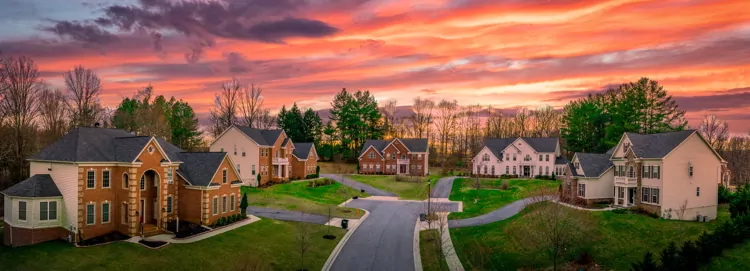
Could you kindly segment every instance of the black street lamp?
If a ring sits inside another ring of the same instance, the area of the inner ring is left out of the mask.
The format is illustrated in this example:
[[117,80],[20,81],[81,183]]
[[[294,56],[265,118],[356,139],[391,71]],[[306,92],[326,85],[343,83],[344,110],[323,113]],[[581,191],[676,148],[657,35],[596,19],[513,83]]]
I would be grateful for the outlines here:
[[428,180],[428,207],[427,214],[429,219],[429,216],[431,211],[430,207],[431,195],[431,180]]

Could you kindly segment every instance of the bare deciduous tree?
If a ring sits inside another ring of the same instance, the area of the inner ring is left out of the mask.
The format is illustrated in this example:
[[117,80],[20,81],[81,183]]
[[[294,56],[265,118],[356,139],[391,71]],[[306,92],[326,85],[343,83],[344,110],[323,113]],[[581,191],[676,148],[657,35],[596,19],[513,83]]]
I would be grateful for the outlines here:
[[730,183],[737,185],[740,185],[750,183],[750,137],[744,136],[732,136],[728,141],[726,148],[721,152],[722,156],[727,162],[727,167],[730,171]]
[[42,132],[42,147],[50,144],[64,135],[68,132],[69,122],[68,123],[67,97],[64,92],[56,89],[45,88],[40,95],[40,111],[39,116]]
[[534,127],[536,128],[532,135],[540,137],[548,137],[555,136],[559,134],[561,119],[561,113],[557,111],[552,107],[547,105],[548,106],[543,106],[536,110],[532,112],[532,115],[535,123]]
[[276,127],[277,121],[277,117],[271,114],[269,109],[261,109],[261,110],[258,115],[256,121],[256,128],[261,129],[270,129]]
[[307,270],[305,261],[308,254],[314,247],[313,240],[313,225],[309,223],[299,223],[298,226],[296,238],[297,251],[300,257],[300,270]]
[[725,122],[719,119],[714,115],[704,115],[704,116],[698,129],[701,134],[709,143],[713,148],[719,151],[723,150],[729,138],[729,132],[728,123]]
[[90,126],[99,120],[102,108],[99,104],[99,96],[102,90],[101,82],[99,78],[93,70],[85,68],[79,65],[72,70],[68,71],[63,74],[63,78],[68,91],[69,98],[68,99],[71,112],[73,127]]
[[250,87],[242,87],[241,94],[239,101],[239,107],[241,114],[240,124],[248,126],[254,128],[258,128],[258,121],[263,111],[262,107],[264,100],[262,93],[262,89],[258,86],[251,84]]
[[211,133],[214,137],[218,137],[222,133],[237,122],[237,114],[240,96],[241,96],[243,87],[241,82],[237,78],[233,78],[232,80],[224,82],[221,87],[222,89],[215,97],[215,101],[214,108],[210,110],[210,117],[211,125],[209,129]]
[[412,131],[411,135],[416,138],[426,138],[429,134],[429,128],[433,118],[432,111],[435,106],[434,102],[428,99],[423,99],[418,97],[414,99],[414,104],[412,107],[413,114],[410,118]]
[[458,108],[458,104],[456,100],[450,101],[444,99],[439,102],[437,106],[439,113],[438,121],[435,122],[435,126],[438,134],[439,135],[440,151],[443,166],[444,167],[448,157],[448,147],[450,139],[455,131]]

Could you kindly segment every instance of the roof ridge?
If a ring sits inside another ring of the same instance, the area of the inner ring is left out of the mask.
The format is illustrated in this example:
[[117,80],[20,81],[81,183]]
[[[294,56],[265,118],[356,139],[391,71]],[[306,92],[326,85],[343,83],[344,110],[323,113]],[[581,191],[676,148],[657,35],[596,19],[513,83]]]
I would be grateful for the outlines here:
[[146,137],[150,138],[151,137],[155,137],[153,136],[149,136],[143,135],[139,136],[137,135],[133,135],[135,136],[130,136],[124,137],[126,136],[120,137],[115,137],[113,138],[118,139],[135,138],[139,138]]

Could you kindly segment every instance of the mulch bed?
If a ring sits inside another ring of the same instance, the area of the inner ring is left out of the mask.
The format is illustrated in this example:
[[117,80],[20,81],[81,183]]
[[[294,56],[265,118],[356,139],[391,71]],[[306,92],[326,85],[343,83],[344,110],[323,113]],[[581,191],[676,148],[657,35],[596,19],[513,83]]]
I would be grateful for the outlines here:
[[168,244],[167,242],[160,241],[156,241],[140,240],[139,243],[144,245],[150,248],[159,248]]
[[200,225],[193,223],[185,221],[181,221],[179,227],[180,225],[179,231],[176,230],[176,221],[170,221],[167,226],[167,230],[175,234],[175,238],[182,239],[180,238],[185,238],[202,233],[209,230]]
[[115,231],[104,235],[88,239],[82,241],[77,244],[80,247],[93,246],[97,245],[104,244],[116,241],[120,241],[129,239],[130,237],[119,232]]

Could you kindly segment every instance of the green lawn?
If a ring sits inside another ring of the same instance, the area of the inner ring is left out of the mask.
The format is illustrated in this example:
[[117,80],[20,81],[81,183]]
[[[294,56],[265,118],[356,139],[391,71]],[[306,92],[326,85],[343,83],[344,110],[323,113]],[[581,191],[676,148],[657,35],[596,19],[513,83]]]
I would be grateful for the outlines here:
[[351,218],[359,218],[365,213],[352,208],[345,208],[336,206],[356,195],[367,197],[367,195],[360,195],[359,191],[342,185],[336,182],[330,185],[320,186],[313,188],[307,186],[310,181],[300,181],[283,184],[278,184],[265,188],[242,187],[242,192],[248,194],[248,205],[252,206],[273,208],[304,212],[307,213],[328,215],[329,206],[332,208],[332,215],[336,217]]
[[399,182],[395,181],[395,176],[391,175],[350,175],[348,177],[354,180],[385,191],[391,192],[403,199],[420,200],[427,200],[428,192],[427,180],[433,180],[432,185],[434,186],[436,182],[434,181],[440,178],[436,175],[432,175],[425,177],[414,177],[404,176],[413,181]]
[[[187,244],[171,244],[159,250],[152,250],[137,244],[118,242],[92,248],[77,248],[61,241],[54,241],[30,246],[14,248],[0,246],[0,269],[7,270],[296,270],[301,268],[297,239],[298,233],[306,227],[310,233],[312,248],[305,258],[305,268],[312,270],[320,270],[333,249],[344,234],[346,230],[320,225],[264,219],[251,224],[198,242]],[[337,238],[331,241],[321,237],[330,230]],[[242,268],[250,264],[252,268]]]
[[[480,179],[481,189],[475,189],[473,179],[459,178],[454,180],[452,191],[449,199],[453,201],[463,201],[463,212],[451,213],[448,219],[458,219],[474,217],[488,213],[513,202],[530,196],[538,191],[542,187],[556,190],[561,182],[557,181],[528,179],[513,179],[509,180],[491,179]],[[509,186],[509,190],[502,190],[501,185],[504,181],[508,181]]]
[[423,270],[427,271],[440,270],[448,270],[447,264],[445,260],[440,256],[441,252],[439,249],[441,245],[441,241],[438,235],[438,230],[434,229],[430,230],[420,231],[420,246],[421,262],[423,266]]
[[712,262],[700,270],[713,271],[727,271],[746,270],[750,270],[750,241],[745,241],[744,243],[736,246],[736,247],[723,251],[722,256],[713,258]]
[[[591,230],[582,241],[586,250],[592,255],[594,261],[600,264],[603,270],[629,270],[632,263],[642,259],[645,252],[650,251],[657,254],[672,241],[680,243],[697,237],[702,231],[710,230],[728,218],[728,210],[725,205],[719,208],[720,215],[717,220],[707,223],[661,220],[638,214],[616,214],[612,212],[590,212],[573,210],[592,222]],[[528,233],[530,223],[527,213],[534,208],[543,208],[545,203],[528,207],[518,215],[510,219],[481,226],[451,229],[451,235],[457,253],[466,269],[489,270],[515,270],[521,268],[548,268],[550,261],[542,256],[540,252],[524,249],[511,237]],[[568,255],[568,260],[572,260],[578,255]],[[481,253],[477,251],[488,251],[491,253]]]

